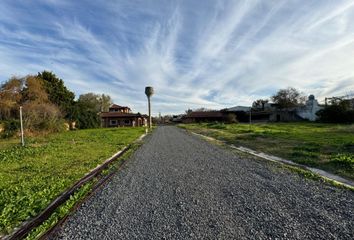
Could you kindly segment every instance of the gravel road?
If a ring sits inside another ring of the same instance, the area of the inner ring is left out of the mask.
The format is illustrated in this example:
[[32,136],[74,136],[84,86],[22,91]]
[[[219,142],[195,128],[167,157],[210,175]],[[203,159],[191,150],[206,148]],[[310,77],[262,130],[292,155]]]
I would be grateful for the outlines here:
[[315,181],[306,179],[275,164],[253,158],[209,143],[176,127],[164,126],[156,129],[153,134],[147,137],[144,144],[136,151],[124,167],[102,188],[90,197],[49,239],[354,239],[354,192],[337,188]]

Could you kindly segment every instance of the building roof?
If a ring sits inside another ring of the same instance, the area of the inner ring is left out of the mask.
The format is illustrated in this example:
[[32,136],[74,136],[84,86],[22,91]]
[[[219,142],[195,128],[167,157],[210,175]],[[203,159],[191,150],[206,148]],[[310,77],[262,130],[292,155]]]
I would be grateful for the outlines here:
[[122,106],[115,104],[113,104],[108,108],[113,109],[117,109],[126,108],[130,109],[130,108],[126,106]]
[[234,106],[236,107],[227,108],[226,111],[233,112],[242,111],[246,112],[250,111],[250,108],[252,107],[242,106]]
[[219,118],[224,117],[223,113],[219,111],[208,111],[204,112],[192,112],[186,115],[185,118]]
[[100,115],[101,118],[113,117],[117,118],[130,117],[146,117],[146,115],[143,115],[139,113],[131,113],[115,112],[102,112]]

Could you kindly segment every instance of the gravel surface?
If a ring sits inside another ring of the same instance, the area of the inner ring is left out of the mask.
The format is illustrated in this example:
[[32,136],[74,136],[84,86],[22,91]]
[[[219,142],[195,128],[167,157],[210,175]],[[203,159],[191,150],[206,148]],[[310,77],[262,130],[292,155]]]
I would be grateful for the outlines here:
[[251,157],[211,144],[176,127],[164,126],[156,129],[152,135],[147,137],[143,146],[138,149],[124,167],[102,188],[82,205],[78,209],[50,238],[55,239],[354,239],[354,192],[337,188],[305,178],[266,161],[256,160]]

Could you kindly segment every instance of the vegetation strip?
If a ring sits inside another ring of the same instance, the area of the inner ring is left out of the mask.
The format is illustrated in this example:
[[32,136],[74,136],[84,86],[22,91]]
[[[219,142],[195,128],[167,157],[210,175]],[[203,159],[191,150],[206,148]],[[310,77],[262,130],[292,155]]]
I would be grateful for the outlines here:
[[[106,175],[104,176],[96,182],[90,191],[85,197],[81,199],[71,208],[71,212],[75,211],[84,202],[89,198],[109,180],[109,179],[117,172],[113,171]],[[65,216],[52,226],[44,232],[38,236],[38,239],[50,239],[50,237],[56,230],[58,226],[60,226],[65,223],[69,216],[69,214],[66,214]],[[145,135],[144,133],[137,141],[137,142],[143,139]],[[124,163],[123,161],[122,166]]]
[[178,126],[188,130],[215,138],[237,146],[243,146],[261,152],[287,159],[299,164],[323,170],[350,180],[354,182],[354,124],[330,124],[303,122],[289,123],[267,123],[245,124],[226,124],[215,122],[210,123],[182,124]]
[[221,143],[226,144],[230,147],[239,151],[241,151],[270,161],[288,165],[299,167],[307,170],[315,174],[319,175],[323,178],[327,180],[333,181],[336,183],[344,186],[351,189],[354,189],[354,182],[343,178],[339,176],[335,175],[319,169],[313,168],[300,164],[281,158],[260,152],[255,151],[249,148],[243,147],[238,147],[232,144],[228,144],[224,141],[221,141],[214,138],[197,133],[193,132],[191,132],[192,134],[205,138],[209,140],[221,142]]
[[[4,240],[20,239],[24,237],[33,229],[38,226],[46,220],[55,210],[58,207],[70,198],[70,196],[78,190],[82,186],[86,183],[91,180],[104,170],[108,165],[119,157],[123,155],[131,146],[130,144],[115,154],[110,158],[106,160],[103,164],[98,166],[91,171],[82,178],[70,188],[64,192],[57,198],[44,210],[36,217],[31,220],[26,222],[17,230],[13,233],[9,235],[4,237]],[[137,141],[141,141],[146,134],[142,134]]]
[[[71,208],[71,212],[75,211],[78,207],[90,197],[91,197],[93,193],[95,193],[97,189],[98,189],[112,177],[115,172],[112,172],[102,178],[96,183],[94,185],[89,193],[85,197],[81,199]],[[66,214],[65,216],[52,226],[44,232],[38,236],[38,239],[50,239],[51,234],[53,234],[56,230],[58,226],[60,226],[65,223],[65,222],[69,216],[69,214]]]

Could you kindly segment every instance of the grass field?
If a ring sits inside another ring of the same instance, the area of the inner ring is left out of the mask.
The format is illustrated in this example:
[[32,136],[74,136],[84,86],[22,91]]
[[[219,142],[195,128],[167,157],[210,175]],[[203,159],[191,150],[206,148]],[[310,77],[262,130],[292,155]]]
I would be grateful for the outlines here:
[[353,180],[354,178],[354,125],[339,125],[331,124],[309,123],[280,123],[254,124],[250,126],[247,124],[232,124],[212,123],[190,124],[180,124],[179,126],[186,129],[224,141],[228,143],[246,147],[285,158],[304,165],[315,167],[334,173]]
[[38,137],[26,139],[27,147],[20,147],[17,139],[5,140],[0,140],[0,235],[6,234],[25,220],[36,215],[48,205],[56,197],[84,175],[116,152],[132,142],[145,132],[143,128],[117,128],[113,129],[97,129],[73,131],[50,135],[45,137]]

